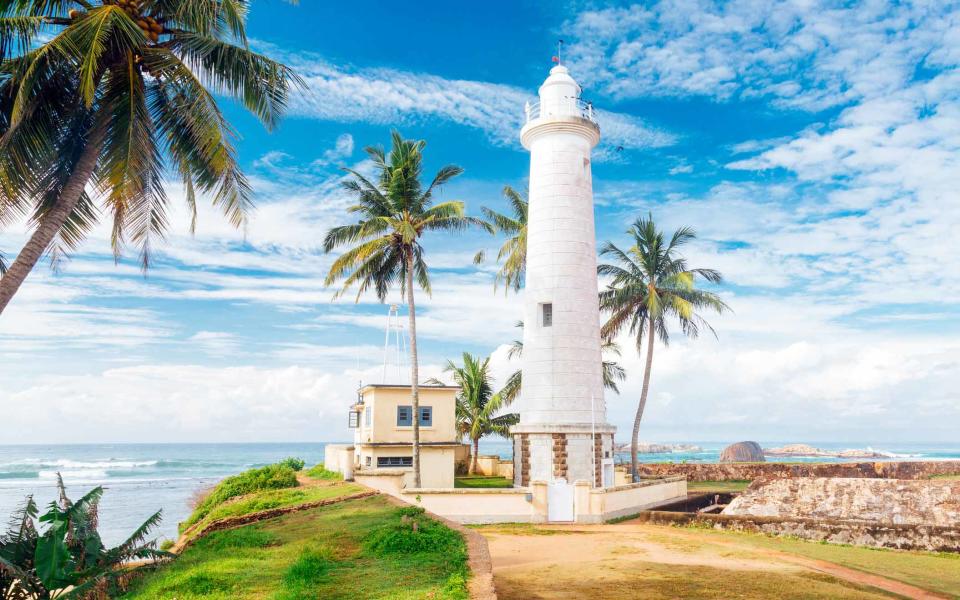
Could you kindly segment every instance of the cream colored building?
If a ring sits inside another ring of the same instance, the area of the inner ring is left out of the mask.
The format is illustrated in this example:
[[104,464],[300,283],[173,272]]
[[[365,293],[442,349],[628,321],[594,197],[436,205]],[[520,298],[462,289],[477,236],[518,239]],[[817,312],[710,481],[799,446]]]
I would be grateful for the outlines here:
[[410,385],[373,384],[361,388],[359,401],[351,407],[351,424],[354,428],[354,470],[356,475],[384,475],[402,472],[405,487],[414,488],[412,462],[413,418],[419,418],[420,424],[421,488],[453,488],[457,447],[462,446],[456,431],[455,399],[459,388],[455,386],[420,385],[419,390],[420,415],[413,415]]

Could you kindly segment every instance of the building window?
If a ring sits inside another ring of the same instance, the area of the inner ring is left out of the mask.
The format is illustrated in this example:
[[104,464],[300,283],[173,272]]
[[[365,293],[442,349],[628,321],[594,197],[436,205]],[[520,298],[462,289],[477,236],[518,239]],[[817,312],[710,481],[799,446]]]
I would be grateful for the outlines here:
[[421,426],[432,426],[432,406],[420,406],[420,417],[419,421]]
[[541,319],[541,323],[543,327],[551,327],[552,325],[553,310],[552,309],[552,303],[544,303],[540,305]]
[[412,406],[397,406],[397,426],[412,426]]
[[392,467],[412,467],[412,457],[377,457],[377,468]]
[[365,428],[371,428],[373,423],[372,422],[372,406],[366,406],[364,413],[364,419],[363,423]]
[[365,459],[365,466],[370,467],[372,463],[372,459],[370,456],[366,456]]

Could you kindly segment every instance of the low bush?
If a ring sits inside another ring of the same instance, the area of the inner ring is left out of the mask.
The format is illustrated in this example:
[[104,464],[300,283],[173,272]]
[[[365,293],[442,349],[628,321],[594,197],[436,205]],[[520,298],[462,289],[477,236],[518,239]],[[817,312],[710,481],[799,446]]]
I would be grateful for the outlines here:
[[282,579],[282,590],[276,595],[277,600],[311,600],[317,597],[315,590],[317,586],[325,580],[330,569],[335,563],[332,553],[328,548],[317,548],[309,547],[303,549],[298,557],[286,570]]
[[260,468],[252,469],[225,479],[216,486],[200,503],[188,519],[180,525],[184,529],[203,519],[213,508],[233,498],[261,490],[290,488],[298,485],[295,471],[290,466],[279,464],[274,464]]
[[293,470],[298,472],[302,470],[305,465],[305,461],[302,459],[294,457],[288,457],[276,463],[282,466],[288,466]]
[[426,552],[441,553],[451,557],[461,554],[466,561],[466,546],[459,533],[424,515],[423,510],[417,507],[406,507],[397,510],[394,518],[371,532],[364,540],[364,550],[371,556],[383,556],[393,554],[408,554]]
[[342,474],[338,472],[328,470],[324,467],[324,463],[319,463],[304,473],[309,477],[314,479],[335,480],[342,480]]

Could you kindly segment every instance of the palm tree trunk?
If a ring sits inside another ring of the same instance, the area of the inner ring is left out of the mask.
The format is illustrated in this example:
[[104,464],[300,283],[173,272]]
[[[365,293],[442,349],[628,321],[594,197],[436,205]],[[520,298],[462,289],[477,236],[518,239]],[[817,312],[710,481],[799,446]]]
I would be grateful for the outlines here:
[[651,374],[654,345],[655,328],[653,319],[649,319],[649,326],[647,354],[643,381],[640,400],[636,414],[633,427],[631,443],[631,480],[635,482],[639,479],[637,454],[638,450],[638,438],[641,421],[648,395]]
[[478,464],[478,452],[479,438],[473,438],[473,451],[471,459],[471,464],[469,470],[469,475],[474,475],[476,472]]
[[0,279],[0,313],[1,315],[29,274],[34,268],[74,209],[95,169],[103,135],[102,127],[96,127],[91,132],[86,145],[79,158],[59,197],[53,206],[44,216],[40,223],[7,271]]
[[414,269],[414,257],[411,251],[407,258],[407,268],[406,279],[409,320],[410,342],[411,376],[412,405],[413,417],[413,445],[412,449],[413,457],[412,463],[414,475],[414,488],[421,488],[419,411],[418,366],[417,341],[413,277]]

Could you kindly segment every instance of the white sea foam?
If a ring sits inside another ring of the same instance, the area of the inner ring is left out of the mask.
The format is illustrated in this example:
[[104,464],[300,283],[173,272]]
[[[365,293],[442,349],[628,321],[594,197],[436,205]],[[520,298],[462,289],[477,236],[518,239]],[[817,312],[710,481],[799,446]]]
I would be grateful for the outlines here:
[[86,482],[99,481],[104,479],[108,476],[106,470],[100,469],[73,469],[71,470],[62,470],[56,471],[48,470],[39,472],[39,479],[54,479],[59,472],[64,480],[72,483],[77,482]]
[[41,469],[116,469],[132,469],[155,466],[159,464],[157,460],[147,460],[139,461],[119,459],[104,459],[89,461],[78,461],[67,459],[46,460],[42,459],[23,459],[0,464],[0,471],[5,467],[33,467]]

